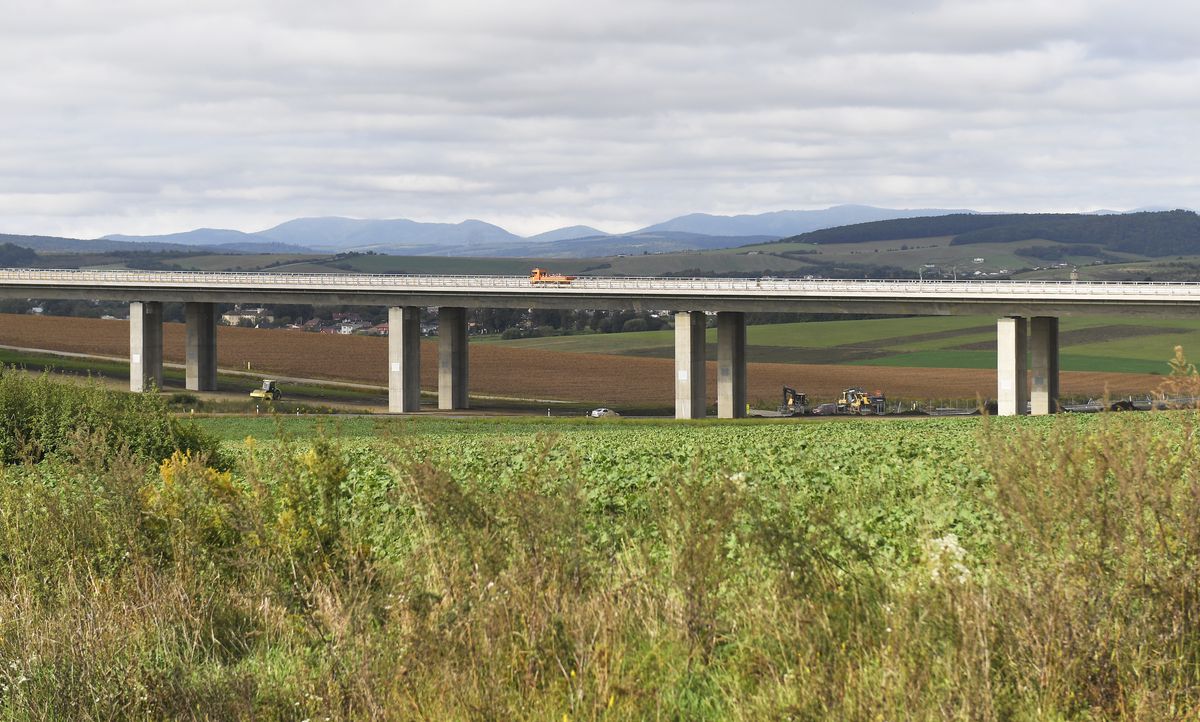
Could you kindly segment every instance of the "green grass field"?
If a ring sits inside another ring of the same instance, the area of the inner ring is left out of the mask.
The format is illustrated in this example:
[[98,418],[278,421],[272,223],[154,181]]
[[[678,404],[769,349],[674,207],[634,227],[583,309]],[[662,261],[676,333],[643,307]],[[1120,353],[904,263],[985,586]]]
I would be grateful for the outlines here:
[[[27,353],[0,349],[0,364],[34,372],[48,371],[83,377],[91,377],[126,382],[130,374],[128,363],[98,359]],[[349,388],[343,386],[296,382],[286,384],[287,401],[309,401],[340,402],[377,405],[386,403],[386,392],[363,389]],[[217,378],[217,391],[240,394],[249,392],[258,385],[259,378],[220,373]],[[164,388],[168,391],[180,391],[184,384],[184,370],[177,367],[163,367]],[[255,402],[247,400],[246,405],[252,409]]]
[[[824,363],[943,368],[995,368],[995,319],[987,316],[953,316],[949,317],[917,317],[754,325],[747,328],[748,359],[760,362]],[[1163,373],[1176,345],[1183,345],[1185,350],[1200,348],[1200,319],[1166,319],[1115,317],[1062,318],[1060,325],[1062,370],[1138,373]],[[673,331],[661,331],[535,338],[504,341],[495,336],[474,342],[580,353],[607,353],[667,357],[673,354]],[[709,356],[715,358],[716,329],[708,329]]]
[[327,257],[320,254],[213,254],[186,257],[171,262],[187,270],[206,271],[253,271],[269,266],[273,267],[280,264],[293,264]]

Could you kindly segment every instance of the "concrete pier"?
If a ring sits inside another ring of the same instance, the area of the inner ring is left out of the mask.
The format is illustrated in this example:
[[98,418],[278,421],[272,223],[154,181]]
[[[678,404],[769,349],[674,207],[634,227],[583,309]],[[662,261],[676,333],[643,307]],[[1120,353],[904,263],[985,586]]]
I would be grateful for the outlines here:
[[1059,321],[1058,317],[1032,317],[1030,327],[1030,360],[1032,380],[1030,394],[1030,410],[1032,415],[1044,415],[1056,412],[1059,393]]
[[745,314],[740,312],[718,312],[717,317],[718,358],[717,365],[717,409],[719,418],[742,418],[746,416],[747,394],[746,353],[746,331]]
[[464,409],[469,408],[468,393],[468,351],[467,318],[466,309],[462,307],[440,307],[439,312],[439,362],[438,383],[439,395],[438,399],[439,409],[445,410]]
[[1029,399],[1027,379],[1027,325],[1025,317],[1008,317],[997,319],[997,395],[998,415],[1003,416],[1023,415],[1027,413],[1027,403]]
[[406,413],[420,411],[420,307],[391,306],[388,313],[389,383],[389,413]]
[[706,315],[702,312],[676,312],[675,317],[675,403],[677,419],[699,419],[705,417],[706,409],[705,355],[706,349]]
[[185,305],[186,338],[185,347],[185,386],[188,390],[203,391],[217,391],[216,317],[215,303],[189,302]]
[[130,302],[130,391],[139,392],[161,388],[163,379],[162,328],[162,302],[138,302]]

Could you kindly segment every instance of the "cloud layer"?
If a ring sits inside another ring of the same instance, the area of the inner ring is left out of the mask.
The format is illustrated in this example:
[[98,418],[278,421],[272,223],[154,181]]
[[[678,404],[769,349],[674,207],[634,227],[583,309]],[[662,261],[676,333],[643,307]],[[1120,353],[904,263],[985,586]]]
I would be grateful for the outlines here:
[[405,217],[428,221],[490,220],[522,234],[580,222],[618,232],[692,211],[731,213],[820,207],[849,202],[901,207],[972,207],[984,210],[1068,210],[1197,205],[1200,104],[1200,14],[1184,2],[1094,0],[798,3],[776,0],[711,1],[623,0],[588,5],[550,0],[320,3],[307,0],[48,2],[37,4],[0,0],[0,232],[78,235],[172,232],[205,225],[257,230],[296,216]]

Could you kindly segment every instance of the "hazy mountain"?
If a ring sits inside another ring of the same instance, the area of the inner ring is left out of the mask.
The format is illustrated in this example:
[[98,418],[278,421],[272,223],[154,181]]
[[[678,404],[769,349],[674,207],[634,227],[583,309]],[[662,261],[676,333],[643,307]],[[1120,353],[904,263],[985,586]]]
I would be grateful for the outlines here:
[[403,255],[580,257],[590,255],[653,253],[731,247],[760,240],[778,239],[816,231],[866,223],[954,215],[969,217],[986,215],[946,209],[891,209],[860,205],[842,205],[822,210],[802,211],[779,211],[753,215],[724,216],[698,213],[686,215],[627,234],[610,235],[589,226],[570,226],[523,238],[493,224],[471,219],[458,223],[426,223],[403,219],[376,220],[329,217],[295,219],[262,231],[247,233],[234,230],[206,229],[156,236],[111,235],[105,240],[188,246],[218,247],[228,252],[372,251]]
[[184,232],[169,234],[146,236],[139,236],[115,234],[104,236],[102,240],[142,243],[151,242],[187,246],[210,246],[234,244],[242,242],[255,242],[260,240],[253,235],[241,231],[224,229],[203,228]]
[[671,231],[690,232],[713,236],[754,235],[765,235],[780,238],[820,229],[864,222],[971,212],[964,210],[930,209],[890,209],[859,205],[841,205],[822,210],[799,211],[789,210],[752,215],[723,216],[700,213],[686,215],[644,228],[639,232]]
[[589,226],[579,225],[556,229],[527,237],[525,240],[538,243],[545,242],[558,241],[574,239],[601,237],[611,235]]
[[238,249],[256,247],[263,243],[282,244],[290,251],[316,250],[337,251],[395,248],[409,250],[418,247],[472,246],[491,243],[521,241],[525,240],[497,226],[477,220],[468,220],[457,224],[417,222],[405,219],[365,220],[333,217],[295,219],[266,230],[250,233],[224,229],[202,229],[174,234],[147,236],[109,235],[104,238],[111,240],[169,243],[199,246],[223,246]]
[[0,243],[11,243],[43,253],[100,253],[112,251],[162,251],[193,250],[189,247],[177,244],[155,242],[147,243],[136,243],[104,239],[79,239],[60,237],[0,234]]
[[[649,226],[634,233],[612,236],[589,226],[570,226],[523,238],[493,224],[473,219],[457,223],[426,223],[403,219],[372,220],[335,217],[299,218],[268,229],[251,233],[220,229],[200,229],[181,233],[149,236],[110,235],[105,238],[113,240],[227,247],[248,250],[251,244],[267,242],[288,244],[289,250],[358,251],[370,250],[411,255],[481,255],[512,256],[532,244],[550,244],[587,239],[588,248],[601,248],[596,239],[621,238],[620,245],[612,248],[612,253],[643,252],[635,249],[660,249],[652,252],[734,246],[737,242],[718,242],[712,238],[783,237],[818,229],[873,220],[946,214],[953,211],[928,209],[902,210],[855,205],[845,205],[817,211],[782,211],[752,215],[727,216],[692,214]],[[561,253],[573,256],[577,251],[568,246]],[[686,234],[663,237],[663,233]],[[535,253],[543,256],[545,248]]]
[[528,242],[481,247],[460,247],[431,252],[414,253],[409,255],[427,255],[508,257],[575,258],[707,250],[733,247],[776,240],[774,236],[709,236],[692,233],[663,231],[663,232],[587,236],[547,242]]
[[456,224],[440,223],[424,223],[406,219],[364,220],[341,218],[307,218],[289,221],[270,229],[252,234],[261,239],[332,250],[360,249],[365,250],[383,246],[398,247],[433,244],[450,246],[471,245],[524,240],[498,226],[477,220],[467,220]]

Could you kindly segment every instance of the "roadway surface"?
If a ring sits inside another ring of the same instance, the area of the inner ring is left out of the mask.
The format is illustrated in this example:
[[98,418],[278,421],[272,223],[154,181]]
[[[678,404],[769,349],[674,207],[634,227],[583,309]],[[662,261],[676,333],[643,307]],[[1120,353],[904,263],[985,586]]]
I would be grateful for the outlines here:
[[425,306],[650,309],[730,311],[862,312],[935,315],[992,313],[999,315],[1149,314],[1194,317],[1200,314],[1200,283],[1011,281],[726,279],[696,278],[578,277],[569,284],[534,284],[525,276],[470,276],[176,272],[144,271],[0,269],[0,297],[69,298],[140,301],[174,301],[389,305]]

